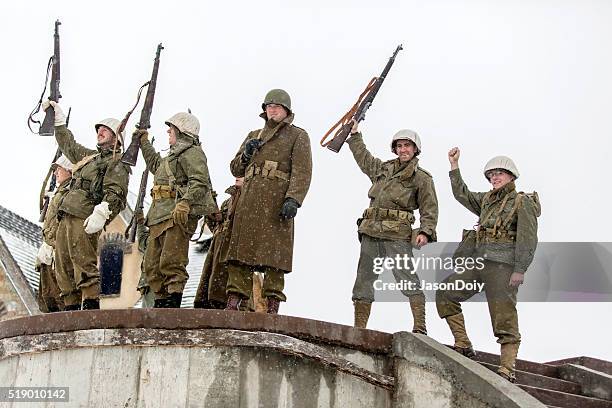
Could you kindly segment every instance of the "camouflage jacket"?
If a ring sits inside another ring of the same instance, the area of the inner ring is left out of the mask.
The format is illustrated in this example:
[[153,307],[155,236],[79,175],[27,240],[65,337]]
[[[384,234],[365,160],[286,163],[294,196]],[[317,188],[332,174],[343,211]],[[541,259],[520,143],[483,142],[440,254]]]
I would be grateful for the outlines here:
[[44,242],[53,247],[55,247],[55,242],[56,234],[59,223],[57,215],[58,215],[59,206],[65,196],[68,192],[68,188],[70,183],[70,179],[66,180],[58,186],[54,195],[50,200],[49,203],[43,224],[42,230]]
[[390,160],[385,162],[373,156],[368,150],[360,132],[351,136],[347,141],[355,160],[362,171],[371,180],[372,185],[368,193],[370,200],[370,206],[364,213],[363,218],[359,223],[359,233],[381,239],[410,241],[413,233],[412,226],[415,220],[414,211],[419,210],[419,228],[414,231],[415,234],[422,233],[428,236],[430,243],[436,240],[436,229],[438,217],[438,203],[433,180],[430,174],[418,166],[418,159],[415,157],[405,164],[400,163],[399,159]]
[[479,217],[477,237],[477,250],[475,256],[480,256],[488,260],[514,265],[514,272],[525,273],[533,259],[537,244],[537,217],[542,213],[537,193],[531,194],[517,193],[514,182],[509,183],[499,189],[486,192],[471,192],[462,179],[460,169],[449,171],[454,198],[466,208]]
[[219,211],[213,195],[213,191],[208,169],[206,156],[199,143],[194,143],[192,139],[182,135],[177,138],[177,143],[171,147],[168,155],[162,158],[147,139],[140,145],[148,170],[154,174],[154,186],[166,186],[172,190],[174,197],[154,198],[147,215],[147,226],[156,225],[171,218],[176,202],[186,200],[190,206],[190,215],[198,217]]
[[129,167],[121,162],[121,152],[110,149],[89,149],[76,142],[71,131],[64,125],[56,127],[55,136],[61,151],[74,165],[70,188],[59,206],[59,210],[80,218],[86,218],[92,213],[94,206],[104,201],[108,203],[112,213],[108,221],[109,222],[125,208],[129,177],[131,171]]

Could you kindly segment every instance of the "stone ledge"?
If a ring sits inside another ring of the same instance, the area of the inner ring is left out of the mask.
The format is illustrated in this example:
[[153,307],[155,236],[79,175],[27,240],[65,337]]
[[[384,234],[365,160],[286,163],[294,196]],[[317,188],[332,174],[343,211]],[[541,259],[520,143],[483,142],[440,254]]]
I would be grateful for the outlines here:
[[282,334],[310,342],[335,345],[375,354],[388,354],[392,348],[393,334],[361,329],[357,329],[349,326],[302,318],[280,315],[217,310],[189,309],[119,309],[63,312],[14,319],[0,322],[0,339],[28,335],[98,329],[125,329],[141,328],[178,330],[183,329],[229,329],[268,332]]

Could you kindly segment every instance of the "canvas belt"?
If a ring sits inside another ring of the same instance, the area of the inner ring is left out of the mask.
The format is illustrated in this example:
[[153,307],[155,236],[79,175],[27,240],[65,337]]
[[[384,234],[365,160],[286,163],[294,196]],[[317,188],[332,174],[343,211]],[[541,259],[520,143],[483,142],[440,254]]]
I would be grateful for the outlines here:
[[154,185],[151,191],[151,195],[153,199],[153,200],[157,200],[165,198],[175,198],[176,196],[176,191],[172,189],[169,185]]
[[512,242],[516,240],[516,231],[510,231],[502,229],[488,228],[483,229],[478,229],[477,234],[478,241],[501,242]]
[[282,171],[277,169],[278,162],[266,160],[263,166],[258,166],[257,164],[253,163],[248,167],[245,173],[245,182],[249,180],[258,175],[260,175],[265,178],[272,179],[276,178],[281,179],[288,182],[290,178],[288,173]]
[[393,209],[387,209],[375,207],[369,207],[364,211],[363,218],[366,219],[372,219],[381,221],[390,220],[408,220],[411,225],[414,221],[414,215],[409,211]]

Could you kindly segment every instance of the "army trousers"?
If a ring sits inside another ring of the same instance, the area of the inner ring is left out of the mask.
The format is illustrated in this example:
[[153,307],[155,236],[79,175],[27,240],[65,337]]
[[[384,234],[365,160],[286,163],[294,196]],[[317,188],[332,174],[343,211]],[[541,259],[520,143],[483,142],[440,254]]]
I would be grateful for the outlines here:
[[[386,240],[371,237],[367,235],[362,235],[360,256],[357,270],[357,274],[353,289],[352,301],[371,303],[375,300],[375,290],[374,285],[377,280],[381,279],[381,273],[387,270],[383,268],[385,259],[396,259],[398,254],[403,260],[405,255],[411,259],[412,255],[412,247],[410,241]],[[408,287],[401,292],[407,297],[422,294],[419,277],[413,269],[411,260],[407,269],[402,261],[398,265],[394,262],[391,269],[396,282],[411,282],[412,291]]]
[[[518,325],[518,317],[516,308],[518,288],[508,285],[514,269],[512,265],[491,261],[484,261],[484,267],[481,271],[476,269],[467,270],[461,274],[454,273],[442,282],[451,283],[459,281],[484,283],[484,287],[494,334],[497,338],[498,343],[503,344],[520,343],[521,338]],[[437,290],[436,295],[436,304],[439,316],[443,319],[463,312],[460,303],[480,292],[476,289],[471,290],[463,289],[461,290]]]
[[187,272],[189,244],[191,238],[197,226],[197,217],[190,216],[186,225],[174,224],[173,219],[151,226],[144,257],[144,271],[147,283],[155,295],[155,299],[167,299],[171,293],[182,293],[189,276]]
[[44,313],[46,313],[63,310],[63,302],[60,296],[61,292],[57,283],[55,271],[52,266],[53,265],[41,264],[36,266],[36,269],[39,273],[39,287],[37,299],[40,310]]
[[97,246],[100,233],[86,234],[83,224],[84,219],[67,214],[63,214],[59,223],[56,235],[55,252],[55,264],[57,281],[65,306],[81,305],[82,299],[99,299],[100,283],[97,256]]
[[242,299],[251,299],[253,290],[253,273],[256,271],[264,273],[264,279],[262,291],[263,297],[273,297],[281,301],[286,301],[286,297],[283,292],[284,286],[284,279],[285,271],[275,268],[267,266],[253,266],[230,260],[227,264],[228,278],[226,291],[228,295],[231,293],[239,295]]

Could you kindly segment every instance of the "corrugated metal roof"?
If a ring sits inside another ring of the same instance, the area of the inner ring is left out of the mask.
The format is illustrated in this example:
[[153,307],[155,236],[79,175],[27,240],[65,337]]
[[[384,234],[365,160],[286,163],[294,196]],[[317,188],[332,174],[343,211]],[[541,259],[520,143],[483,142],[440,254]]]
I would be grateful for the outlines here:
[[42,242],[42,238],[41,227],[12,212],[4,207],[0,206],[0,233],[7,247],[31,286],[34,290],[38,290],[38,272],[35,271],[35,260],[38,249]]

